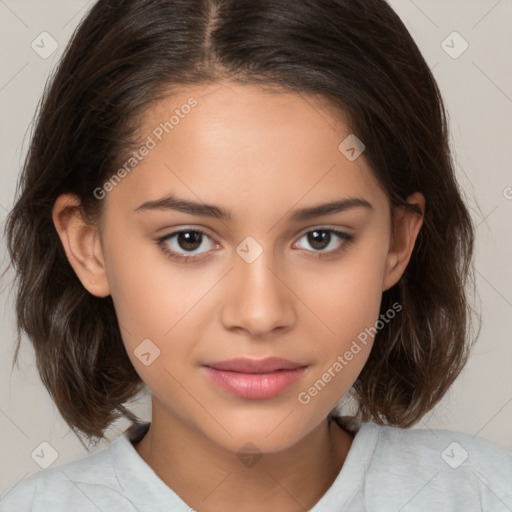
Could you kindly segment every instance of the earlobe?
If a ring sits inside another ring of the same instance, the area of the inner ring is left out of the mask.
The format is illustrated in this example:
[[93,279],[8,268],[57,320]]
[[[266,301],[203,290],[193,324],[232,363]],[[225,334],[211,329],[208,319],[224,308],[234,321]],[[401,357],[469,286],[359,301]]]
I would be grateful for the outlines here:
[[92,294],[99,297],[107,297],[110,293],[99,234],[98,227],[88,224],[83,218],[80,208],[80,199],[75,194],[67,193],[58,197],[53,208],[53,221],[68,259],[76,274],[85,288]]
[[404,273],[408,264],[423,222],[425,207],[425,199],[422,193],[416,192],[407,198],[407,202],[418,207],[424,213],[420,214],[411,209],[401,208],[395,211],[393,222],[394,228],[394,234],[390,242],[390,249],[387,256],[385,273],[384,277],[382,290],[384,291],[395,285],[400,279]]

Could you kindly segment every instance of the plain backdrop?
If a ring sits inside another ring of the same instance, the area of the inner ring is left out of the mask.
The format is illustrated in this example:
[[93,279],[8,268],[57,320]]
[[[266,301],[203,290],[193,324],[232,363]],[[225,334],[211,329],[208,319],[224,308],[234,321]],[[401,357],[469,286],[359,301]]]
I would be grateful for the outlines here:
[[[482,314],[482,329],[468,364],[443,401],[414,428],[446,428],[483,436],[512,449],[512,273],[509,268],[512,261],[512,30],[512,0],[393,0],[389,2],[404,22],[419,46],[438,82],[450,116],[451,144],[455,155],[458,177],[465,191],[477,229],[476,269],[479,298],[477,305]],[[0,0],[0,32],[2,65],[0,71],[1,136],[0,141],[0,226],[3,230],[6,213],[13,206],[16,182],[28,144],[29,129],[46,80],[59,58],[73,31],[92,3],[84,0]],[[15,329],[12,296],[9,292],[12,274],[1,283],[0,357],[0,492],[26,475],[41,469],[33,454],[49,443],[55,452],[55,466],[88,454],[60,416],[38,376],[30,343],[23,338],[20,354],[21,369],[11,370],[15,337]],[[42,58],[31,46],[45,31],[60,45],[49,58]],[[147,394],[132,408],[144,419],[150,419],[150,403]],[[107,433],[111,441],[129,424],[123,420],[112,426]],[[2,237],[0,249],[3,265],[7,263],[5,241]],[[104,441],[91,451],[103,448],[109,441]]]

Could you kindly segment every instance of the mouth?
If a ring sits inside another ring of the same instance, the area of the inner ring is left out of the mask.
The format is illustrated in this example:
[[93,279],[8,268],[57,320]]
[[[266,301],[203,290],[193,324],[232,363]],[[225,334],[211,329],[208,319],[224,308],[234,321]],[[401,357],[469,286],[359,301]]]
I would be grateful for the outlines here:
[[308,365],[280,358],[253,359],[249,358],[239,358],[230,360],[204,364],[202,368],[208,377],[219,387],[233,395],[249,399],[267,399],[280,395],[292,386],[303,376]]

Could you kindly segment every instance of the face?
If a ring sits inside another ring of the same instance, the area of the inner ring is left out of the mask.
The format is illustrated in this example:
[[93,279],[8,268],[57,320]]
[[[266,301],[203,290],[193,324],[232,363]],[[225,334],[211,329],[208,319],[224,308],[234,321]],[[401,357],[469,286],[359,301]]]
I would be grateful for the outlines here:
[[[141,131],[147,150],[138,151],[137,165],[104,187],[103,210],[99,230],[101,264],[92,280],[74,265],[85,286],[95,293],[100,283],[113,300],[127,352],[137,372],[153,393],[154,406],[226,448],[234,451],[250,440],[264,453],[282,450],[297,442],[319,425],[350,388],[368,359],[373,340],[370,329],[378,320],[382,293],[400,278],[412,247],[393,253],[390,204],[362,155],[353,161],[338,146],[352,133],[342,117],[303,94],[263,92],[255,86],[218,83],[205,87],[192,87],[155,105],[145,115]],[[259,360],[270,357],[285,358],[297,369],[246,375],[206,369],[205,365],[241,357]],[[345,207],[308,215],[304,214],[315,206],[350,200]],[[180,200],[199,204],[196,208],[186,207]],[[415,237],[413,223],[405,231]]]

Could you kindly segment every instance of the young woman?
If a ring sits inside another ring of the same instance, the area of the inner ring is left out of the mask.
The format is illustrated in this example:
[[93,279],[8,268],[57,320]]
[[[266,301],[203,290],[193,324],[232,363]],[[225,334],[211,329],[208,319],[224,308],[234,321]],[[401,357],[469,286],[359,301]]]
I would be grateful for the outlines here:
[[[6,490],[0,502],[0,511],[286,511],[512,510],[512,453],[496,444],[458,432],[409,429],[439,402],[464,366],[471,345],[468,285],[472,283],[473,225],[455,179],[442,96],[426,63],[400,19],[384,0],[235,1],[231,0],[99,0],[77,29],[44,96],[20,184],[20,192],[7,224],[8,248],[18,277],[17,314],[19,328],[34,343],[40,375],[67,424],[83,438],[97,441],[117,418],[128,417],[134,425],[107,448],[73,462],[40,471]],[[144,387],[152,393],[151,423],[141,423],[125,405]],[[351,395],[358,406],[354,417],[341,415],[339,403]]]

